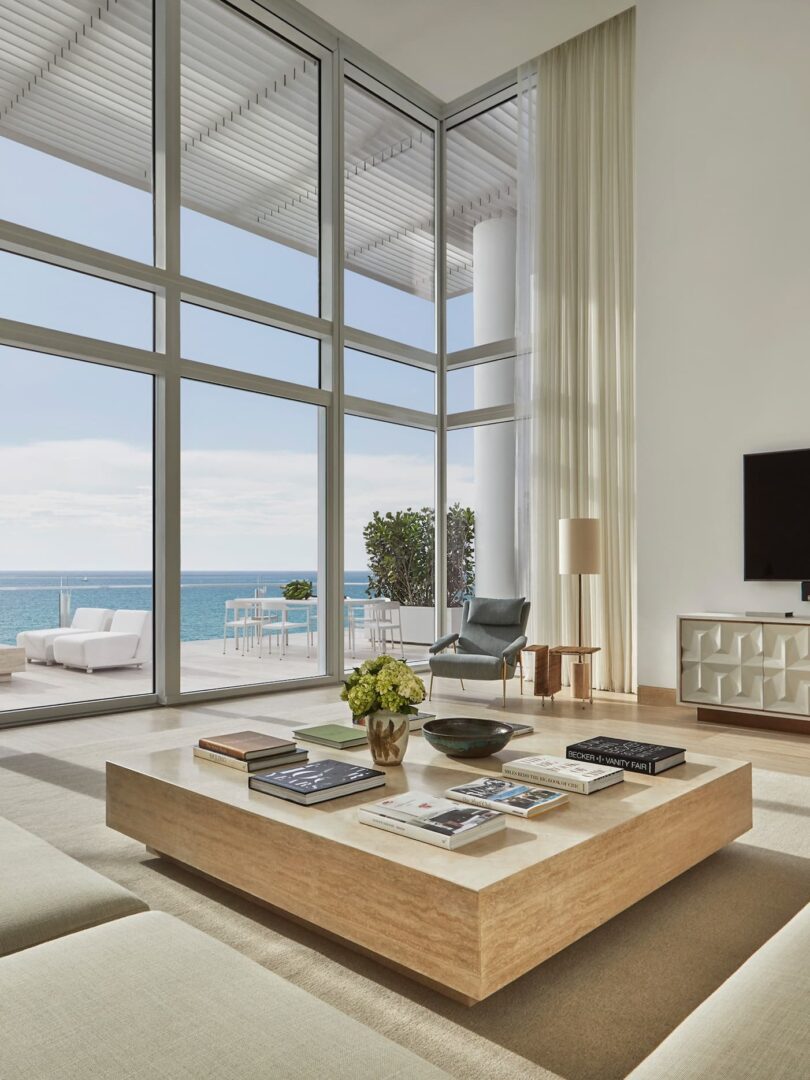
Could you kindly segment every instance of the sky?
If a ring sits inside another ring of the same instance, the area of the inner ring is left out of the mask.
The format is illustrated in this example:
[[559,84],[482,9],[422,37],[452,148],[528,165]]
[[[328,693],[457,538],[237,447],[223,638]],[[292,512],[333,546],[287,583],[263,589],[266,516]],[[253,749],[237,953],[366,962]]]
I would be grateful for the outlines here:
[[[151,377],[144,375],[0,346],[3,387],[0,453],[0,567],[4,570],[144,570],[151,564],[152,434]],[[182,484],[183,570],[216,570],[316,568],[318,407],[190,381],[184,385],[182,420]],[[0,217],[151,264],[152,195],[11,141],[0,138]],[[145,349],[152,348],[152,299],[149,293],[0,252],[0,316]],[[434,434],[347,416],[345,448],[346,568],[365,567],[362,529],[373,511],[433,505]],[[305,254],[185,209],[180,220],[183,273],[305,312],[317,313],[318,261]],[[305,337],[184,304],[181,325],[182,354],[189,358],[315,386],[318,379],[318,345]],[[345,285],[346,323],[422,348],[433,349],[433,303],[347,271]],[[419,369],[346,350],[346,392],[410,408],[433,410],[434,376]],[[450,436],[448,487],[452,499],[473,500],[472,431]],[[472,306],[469,294],[448,304],[448,345],[451,351],[472,344]],[[464,371],[447,380],[451,412],[472,407],[472,371]]]

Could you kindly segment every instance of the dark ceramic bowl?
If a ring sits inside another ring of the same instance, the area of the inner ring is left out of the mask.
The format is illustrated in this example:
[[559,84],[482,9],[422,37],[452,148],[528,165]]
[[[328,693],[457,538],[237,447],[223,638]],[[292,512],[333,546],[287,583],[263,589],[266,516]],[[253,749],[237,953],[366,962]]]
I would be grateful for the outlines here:
[[514,730],[506,724],[486,719],[468,718],[435,719],[425,722],[421,730],[423,737],[436,749],[449,756],[462,757],[486,757],[502,749],[510,741]]

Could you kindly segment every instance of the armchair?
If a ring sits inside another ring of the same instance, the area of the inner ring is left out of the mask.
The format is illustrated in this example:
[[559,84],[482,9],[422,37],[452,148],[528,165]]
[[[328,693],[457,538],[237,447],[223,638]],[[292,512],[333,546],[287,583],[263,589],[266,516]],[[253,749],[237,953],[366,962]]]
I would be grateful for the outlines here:
[[[501,680],[503,689],[503,707],[506,708],[506,682],[520,670],[520,690],[523,694],[523,672],[521,651],[527,643],[525,632],[531,605],[523,598],[507,599],[475,598],[464,602],[460,633],[445,635],[431,646],[429,662],[431,673],[429,699],[432,695],[434,676],[460,679],[463,690],[463,679],[486,680]],[[452,646],[453,652],[446,651]]]

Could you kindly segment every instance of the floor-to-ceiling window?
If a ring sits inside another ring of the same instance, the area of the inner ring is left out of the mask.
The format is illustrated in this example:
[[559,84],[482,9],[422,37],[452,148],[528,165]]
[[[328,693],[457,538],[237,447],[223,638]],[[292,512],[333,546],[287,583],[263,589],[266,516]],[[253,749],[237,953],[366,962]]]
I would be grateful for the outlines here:
[[[99,669],[35,661],[0,684],[0,711],[15,720],[70,712],[75,703],[112,698],[147,703],[341,674],[344,665],[403,638],[406,658],[418,662],[451,609],[476,585],[475,570],[453,571],[453,552],[474,563],[480,498],[475,451],[465,464],[453,441],[511,418],[509,334],[500,333],[504,304],[476,268],[504,257],[505,234],[473,245],[480,222],[510,220],[515,205],[509,151],[514,117],[506,95],[448,123],[446,185],[437,167],[440,107],[428,95],[396,93],[397,74],[373,78],[354,63],[352,48],[301,15],[299,27],[256,5],[218,0],[71,0],[70,4],[0,0],[6,34],[0,66],[0,368],[10,420],[2,434],[7,514],[16,514],[0,540],[0,643],[15,647],[18,632],[70,628],[78,608],[148,612],[143,648],[134,661]],[[401,635],[369,635],[372,602],[400,607]],[[399,551],[403,528],[419,573],[396,576],[382,570]],[[490,331],[475,330],[474,291],[490,300]],[[447,525],[447,596],[436,597],[444,566]],[[449,414],[449,440],[436,404]]]

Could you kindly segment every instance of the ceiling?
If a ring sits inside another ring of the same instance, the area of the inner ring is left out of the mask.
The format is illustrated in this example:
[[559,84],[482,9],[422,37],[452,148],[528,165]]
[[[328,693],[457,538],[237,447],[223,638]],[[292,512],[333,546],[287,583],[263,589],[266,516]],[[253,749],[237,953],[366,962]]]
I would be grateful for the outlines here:
[[447,103],[629,7],[627,0],[439,0],[302,0],[302,5]]

